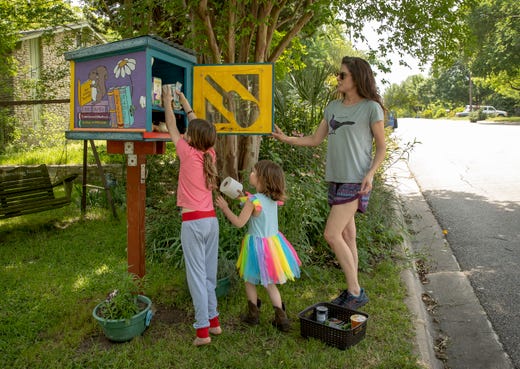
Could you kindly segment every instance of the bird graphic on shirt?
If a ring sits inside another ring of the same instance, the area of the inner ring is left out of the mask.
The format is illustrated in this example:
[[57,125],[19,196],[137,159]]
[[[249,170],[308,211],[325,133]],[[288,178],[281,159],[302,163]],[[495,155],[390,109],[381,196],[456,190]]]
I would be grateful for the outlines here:
[[345,125],[354,125],[355,123],[356,122],[350,121],[348,121],[340,122],[336,120],[335,121],[334,115],[333,115],[329,123],[331,130],[329,134],[335,134],[337,129]]

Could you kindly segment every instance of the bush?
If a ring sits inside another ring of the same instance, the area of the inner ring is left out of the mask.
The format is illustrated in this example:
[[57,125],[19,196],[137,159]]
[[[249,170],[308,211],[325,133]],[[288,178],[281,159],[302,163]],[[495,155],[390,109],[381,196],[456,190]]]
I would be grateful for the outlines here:
[[468,117],[469,117],[470,122],[476,122],[480,120],[484,120],[487,119],[487,114],[484,113],[482,109],[477,109],[479,110],[470,112]]

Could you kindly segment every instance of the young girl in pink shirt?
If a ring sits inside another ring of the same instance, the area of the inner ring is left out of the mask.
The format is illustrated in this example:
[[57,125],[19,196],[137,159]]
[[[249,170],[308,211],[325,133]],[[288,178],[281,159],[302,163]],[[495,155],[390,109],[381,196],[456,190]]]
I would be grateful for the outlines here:
[[180,162],[180,168],[177,193],[177,204],[181,209],[182,216],[181,241],[186,269],[187,280],[195,311],[195,321],[193,325],[196,330],[195,347],[211,343],[210,333],[216,335],[221,334],[222,330],[219,323],[217,307],[217,299],[215,293],[218,256],[219,227],[213,204],[212,191],[217,185],[216,154],[214,148],[217,136],[215,126],[206,120],[197,118],[189,103],[182,92],[177,92],[181,103],[189,122],[186,134],[182,137],[177,127],[172,105],[172,99],[171,89],[163,87],[163,99],[166,124]]

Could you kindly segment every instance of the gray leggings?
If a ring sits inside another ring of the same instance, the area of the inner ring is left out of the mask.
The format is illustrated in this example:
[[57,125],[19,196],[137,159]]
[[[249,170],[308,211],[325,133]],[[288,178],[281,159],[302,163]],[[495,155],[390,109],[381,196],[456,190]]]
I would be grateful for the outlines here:
[[185,260],[187,280],[195,311],[195,318],[194,329],[209,327],[209,320],[218,316],[217,307],[217,299],[215,294],[218,257],[219,229],[217,217],[210,217],[195,220],[183,221],[181,228],[181,242]]

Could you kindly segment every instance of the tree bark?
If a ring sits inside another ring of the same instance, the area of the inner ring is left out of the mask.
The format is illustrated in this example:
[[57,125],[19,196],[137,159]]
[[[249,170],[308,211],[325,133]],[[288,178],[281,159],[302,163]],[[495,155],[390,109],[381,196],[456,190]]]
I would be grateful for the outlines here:
[[[195,7],[195,12],[203,27],[214,63],[248,63],[252,57],[254,62],[275,62],[292,40],[312,18],[314,14],[310,6],[317,0],[307,0],[296,3],[293,15],[288,19],[284,19],[282,25],[279,18],[282,11],[287,5],[287,0],[276,1],[272,0],[253,0],[246,2],[239,0],[230,0],[225,6],[225,20],[228,25],[219,28],[225,32],[225,40],[220,46],[216,34],[217,19],[210,18],[211,11],[208,7],[208,0],[201,0]],[[250,171],[254,165],[258,161],[262,137],[258,135],[246,136],[224,135],[218,137],[216,150],[219,158],[217,164],[221,178],[230,176],[236,179],[245,180],[239,176]],[[283,25],[289,26],[280,42],[271,51],[271,43],[276,30]],[[219,18],[219,22],[225,21]],[[250,49],[254,44],[254,50]]]

